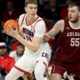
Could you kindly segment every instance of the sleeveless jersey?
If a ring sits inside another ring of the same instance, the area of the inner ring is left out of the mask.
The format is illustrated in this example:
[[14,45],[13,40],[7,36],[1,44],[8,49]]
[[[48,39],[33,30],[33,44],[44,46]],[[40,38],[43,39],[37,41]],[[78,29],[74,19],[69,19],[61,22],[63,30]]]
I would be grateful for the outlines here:
[[64,30],[61,34],[60,32],[59,38],[59,42],[58,47],[56,55],[55,53],[54,61],[57,61],[58,63],[62,62],[66,64],[79,62],[78,63],[80,62],[80,27],[79,29],[75,29],[71,28],[70,24],[69,26],[69,21],[67,19],[65,20],[64,21],[65,25],[64,23]]
[[[23,14],[19,17],[19,21],[20,29],[24,34],[25,38],[27,38],[27,40],[32,41],[34,36],[42,37],[43,38],[45,31],[46,33],[46,28],[44,20],[40,17],[36,15],[36,19],[33,21],[34,22],[29,25],[28,26],[25,20],[26,16],[25,18],[25,14]],[[35,53],[33,53],[33,52],[29,50],[30,53],[29,54],[27,53],[29,56],[31,52],[32,54],[30,55],[34,55],[40,53],[42,50],[50,48],[49,44],[46,42],[44,43],[43,41],[40,45],[40,46],[37,52]],[[25,52],[27,49],[29,48],[25,48]]]

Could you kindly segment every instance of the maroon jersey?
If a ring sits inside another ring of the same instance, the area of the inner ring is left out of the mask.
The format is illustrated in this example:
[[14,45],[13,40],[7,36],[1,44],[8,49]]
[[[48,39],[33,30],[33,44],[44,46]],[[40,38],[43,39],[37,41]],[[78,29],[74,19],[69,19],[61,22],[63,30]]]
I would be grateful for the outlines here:
[[60,32],[59,40],[58,49],[57,48],[57,53],[55,54],[54,61],[60,63],[61,62],[65,64],[70,64],[68,63],[72,64],[70,63],[74,64],[75,63],[80,63],[80,29],[74,29],[70,27],[68,20],[64,20],[65,23],[64,30],[61,34]]

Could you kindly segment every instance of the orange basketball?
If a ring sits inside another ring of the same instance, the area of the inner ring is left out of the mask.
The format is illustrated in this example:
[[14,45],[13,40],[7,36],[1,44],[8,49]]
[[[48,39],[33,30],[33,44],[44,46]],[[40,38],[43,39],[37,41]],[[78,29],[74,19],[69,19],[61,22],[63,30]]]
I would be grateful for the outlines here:
[[13,27],[11,28],[15,30],[17,28],[18,30],[19,27],[18,22],[12,19],[11,19],[9,20],[8,20],[5,22],[3,27],[4,31],[8,31],[6,30],[10,28],[8,27]]

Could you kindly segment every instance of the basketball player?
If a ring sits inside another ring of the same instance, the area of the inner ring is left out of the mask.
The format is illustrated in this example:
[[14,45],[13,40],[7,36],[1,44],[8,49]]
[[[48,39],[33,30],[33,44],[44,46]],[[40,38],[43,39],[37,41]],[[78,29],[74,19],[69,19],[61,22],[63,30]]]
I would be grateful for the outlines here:
[[46,27],[44,22],[42,18],[37,15],[37,0],[26,0],[25,3],[25,11],[26,13],[21,15],[19,18],[20,31],[24,34],[24,37],[19,34],[17,30],[13,30],[10,26],[7,32],[6,33],[11,36],[15,38],[21,43],[25,46],[25,52],[24,54],[15,65],[10,72],[6,77],[5,80],[16,80],[17,78],[25,73],[29,74],[33,74],[32,73],[34,69],[34,72],[36,80],[47,80],[46,76],[45,78],[44,76],[46,68],[50,59],[51,48],[50,48],[48,43],[47,42],[43,42],[43,38],[44,34],[46,31]]
[[79,74],[80,76],[80,4],[74,2],[70,4],[69,3],[68,12],[68,19],[64,20],[61,20],[57,22],[51,30],[47,33],[45,35],[46,40],[49,38],[53,37],[59,33],[60,33],[59,37],[59,41],[57,51],[55,52],[57,52],[54,57],[53,63],[52,76],[51,75],[52,80],[61,80],[61,77],[65,71],[69,72],[78,76]]

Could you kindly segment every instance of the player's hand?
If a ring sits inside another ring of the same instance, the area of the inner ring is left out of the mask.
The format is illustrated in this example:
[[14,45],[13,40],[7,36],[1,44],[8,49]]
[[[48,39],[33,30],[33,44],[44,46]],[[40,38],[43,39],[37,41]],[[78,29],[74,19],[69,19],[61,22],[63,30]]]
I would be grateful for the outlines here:
[[45,33],[44,38],[43,36],[44,41],[48,41],[52,38],[51,37],[48,33]]
[[74,80],[74,76],[76,75],[72,74],[68,74],[68,72],[66,70],[63,75],[63,76],[66,80],[67,77],[69,80]]
[[9,27],[5,32],[6,34],[15,38],[18,36],[16,35],[19,35],[17,28],[16,30],[12,29],[9,25]]

